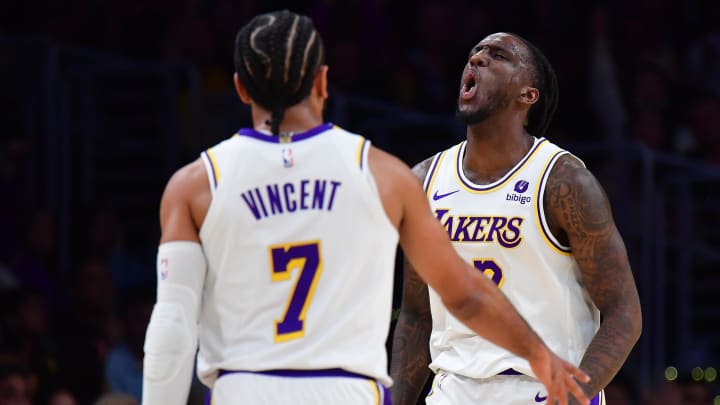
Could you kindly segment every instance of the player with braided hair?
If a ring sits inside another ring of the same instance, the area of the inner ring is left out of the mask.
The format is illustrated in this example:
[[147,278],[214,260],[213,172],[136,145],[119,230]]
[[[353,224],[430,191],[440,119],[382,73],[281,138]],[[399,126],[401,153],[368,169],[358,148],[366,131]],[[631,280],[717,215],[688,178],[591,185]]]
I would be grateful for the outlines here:
[[422,278],[438,292],[448,310],[477,333],[527,360],[531,369],[547,387],[550,397],[565,405],[569,393],[584,402],[588,401],[576,381],[588,381],[583,373],[551,352],[492,283],[456,254],[442,228],[431,214],[420,183],[400,160],[372,146],[368,140],[322,120],[327,91],[327,74],[321,38],[309,18],[287,11],[280,11],[256,16],[237,35],[235,85],[240,99],[251,106],[253,126],[204,151],[199,159],[175,172],[164,191],[160,208],[161,238],[157,256],[158,294],[145,339],[143,405],[186,403],[196,350],[199,379],[211,389],[213,405],[241,404],[362,405],[389,403],[386,343],[390,322],[395,256],[398,241]]
[[[456,116],[468,127],[466,140],[423,161],[413,169],[422,182],[434,214],[449,235],[457,252],[493,281],[548,344],[592,377],[584,389],[595,405],[603,403],[602,390],[619,370],[641,333],[641,316],[639,299],[622,238],[616,228],[606,195],[598,182],[578,158],[543,138],[558,104],[558,84],[553,68],[539,49],[517,34],[497,33],[484,38],[471,49],[461,79]],[[448,311],[433,289],[428,289],[413,269],[414,263],[406,263],[401,309],[394,336],[391,371],[394,380],[393,397],[399,404],[415,404],[431,370],[436,374],[432,388],[425,400],[426,404],[489,404],[517,405],[533,403],[554,404],[526,361],[469,330]]]
[[270,125],[272,134],[278,135],[279,125],[283,118],[285,109],[296,104],[306,97],[314,80],[315,75],[324,62],[324,50],[322,40],[308,17],[292,13],[286,10],[281,12],[263,15],[254,19],[240,30],[236,38],[235,59],[236,74],[251,99],[271,113]]

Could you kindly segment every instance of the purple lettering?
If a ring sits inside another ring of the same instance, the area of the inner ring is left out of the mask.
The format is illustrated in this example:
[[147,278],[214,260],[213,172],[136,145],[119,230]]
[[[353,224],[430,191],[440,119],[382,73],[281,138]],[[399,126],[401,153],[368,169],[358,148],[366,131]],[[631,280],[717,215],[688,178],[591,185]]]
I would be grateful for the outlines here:
[[315,180],[315,185],[313,195],[312,209],[323,209],[323,206],[325,194],[325,190],[327,182],[326,180]]
[[334,202],[335,194],[337,189],[341,184],[341,182],[337,181],[331,181],[331,183],[332,187],[329,201],[327,210],[330,211]]
[[297,207],[297,203],[292,199],[291,194],[294,194],[295,190],[293,184],[288,182],[283,187],[285,203],[287,208],[288,212],[292,212],[296,211]]
[[260,218],[260,213],[255,202],[254,198],[252,194],[252,193],[251,189],[250,191],[241,194],[242,197],[246,204],[253,214],[258,221]]
[[273,214],[279,213],[283,213],[282,203],[280,196],[280,192],[277,184],[272,185],[267,185],[266,188],[268,196],[271,212]]

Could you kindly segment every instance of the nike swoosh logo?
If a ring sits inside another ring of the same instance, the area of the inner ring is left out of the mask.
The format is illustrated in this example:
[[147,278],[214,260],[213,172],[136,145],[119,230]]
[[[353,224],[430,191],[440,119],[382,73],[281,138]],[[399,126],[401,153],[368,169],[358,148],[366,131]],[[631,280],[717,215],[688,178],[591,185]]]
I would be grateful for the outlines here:
[[442,194],[438,194],[438,193],[437,189],[433,196],[433,200],[436,201],[446,197],[455,193],[459,192],[461,190],[457,190]]
[[545,396],[541,397],[539,392],[538,392],[535,397],[535,402],[542,402],[546,400],[547,398],[547,396]]

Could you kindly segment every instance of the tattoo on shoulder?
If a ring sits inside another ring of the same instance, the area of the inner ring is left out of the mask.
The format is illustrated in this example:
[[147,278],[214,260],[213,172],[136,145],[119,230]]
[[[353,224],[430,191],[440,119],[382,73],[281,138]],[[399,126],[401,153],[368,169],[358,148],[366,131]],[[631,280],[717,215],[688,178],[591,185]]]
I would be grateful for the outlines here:
[[431,165],[435,155],[430,157],[415,165],[412,170],[416,177],[420,179],[421,182],[425,180],[425,176],[426,177]]
[[[614,224],[607,196],[596,178],[574,156],[566,155],[561,157],[553,168],[547,184],[544,199],[546,210],[552,228],[562,230],[561,235],[572,240],[583,240],[587,241],[597,238],[603,238],[613,231]],[[587,246],[573,246],[573,250],[577,253],[576,249],[589,247]]]

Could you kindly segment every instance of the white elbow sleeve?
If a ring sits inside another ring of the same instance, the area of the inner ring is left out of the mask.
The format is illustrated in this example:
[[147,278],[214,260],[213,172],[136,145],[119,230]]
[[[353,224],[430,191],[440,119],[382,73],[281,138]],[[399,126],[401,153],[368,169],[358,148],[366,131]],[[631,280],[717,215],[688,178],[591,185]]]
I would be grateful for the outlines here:
[[180,368],[182,362],[187,361],[187,357],[192,355],[195,348],[196,330],[180,305],[172,303],[158,302],[153,309],[150,322],[146,334],[144,346],[145,355],[144,362],[144,377],[150,381],[160,383],[166,382],[173,379]]
[[158,250],[158,279],[157,298],[146,333],[144,348],[145,355],[143,364],[144,384],[143,395],[146,400],[147,395],[157,391],[187,392],[192,374],[195,353],[197,346],[197,328],[203,287],[207,268],[206,261],[201,247],[197,242],[175,241],[161,244]]

